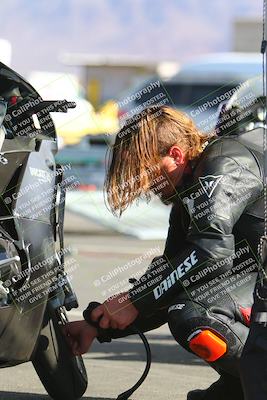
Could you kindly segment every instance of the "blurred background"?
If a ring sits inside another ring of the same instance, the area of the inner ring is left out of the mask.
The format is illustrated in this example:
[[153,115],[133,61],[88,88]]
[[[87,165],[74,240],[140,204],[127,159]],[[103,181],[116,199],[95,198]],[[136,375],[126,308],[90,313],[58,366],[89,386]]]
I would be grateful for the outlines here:
[[241,0],[232,1],[228,0],[201,1],[193,0],[115,0],[37,0],[1,0],[0,59],[26,77],[45,99],[64,99],[76,101],[78,107],[67,114],[53,114],[59,138],[58,162],[72,166],[66,173],[77,176],[78,184],[68,192],[67,205],[69,210],[112,230],[144,239],[164,239],[167,231],[169,210],[154,199],[152,207],[148,207],[141,201],[138,207],[132,206],[120,222],[110,214],[104,204],[102,191],[106,164],[105,157],[107,148],[112,144],[115,135],[125,118],[133,115],[149,104],[170,104],[188,113],[195,121],[201,130],[207,132],[214,129],[220,104],[226,101],[240,83],[261,73],[260,43],[262,32],[261,1]]

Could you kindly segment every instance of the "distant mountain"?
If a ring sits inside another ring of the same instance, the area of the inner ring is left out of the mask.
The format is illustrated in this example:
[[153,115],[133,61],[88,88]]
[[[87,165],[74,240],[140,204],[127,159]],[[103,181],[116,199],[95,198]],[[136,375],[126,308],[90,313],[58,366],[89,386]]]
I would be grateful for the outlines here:
[[1,30],[0,36],[11,41],[13,48],[13,67],[24,73],[32,69],[63,70],[63,66],[59,63],[58,55],[63,52],[80,52],[106,54],[131,54],[145,56],[149,58],[185,60],[204,52],[217,51],[226,51],[231,49],[232,21],[237,17],[261,17],[262,1],[258,0],[10,0],[1,0],[0,22]]

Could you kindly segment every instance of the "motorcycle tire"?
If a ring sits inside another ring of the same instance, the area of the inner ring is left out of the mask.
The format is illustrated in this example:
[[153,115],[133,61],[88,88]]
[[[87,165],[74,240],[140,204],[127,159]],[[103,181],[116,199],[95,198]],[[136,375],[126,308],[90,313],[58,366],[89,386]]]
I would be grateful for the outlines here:
[[77,400],[81,398],[86,391],[88,382],[86,370],[81,356],[73,356],[70,351],[60,327],[58,323],[58,317],[53,312],[53,315],[48,316],[46,323],[41,332],[36,350],[32,360],[33,365],[42,383],[50,397],[54,400]]

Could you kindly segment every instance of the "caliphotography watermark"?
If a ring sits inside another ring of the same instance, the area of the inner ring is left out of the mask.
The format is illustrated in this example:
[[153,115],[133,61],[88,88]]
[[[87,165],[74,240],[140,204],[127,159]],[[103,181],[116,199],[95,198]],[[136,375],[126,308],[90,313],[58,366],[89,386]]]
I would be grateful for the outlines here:
[[[122,265],[116,267],[105,274],[102,275],[93,281],[93,285],[98,289],[100,293],[104,298],[104,300],[107,296],[110,300],[114,295],[115,297],[117,292],[123,292],[129,289],[131,286],[129,282],[129,273],[132,279],[137,280],[142,276],[147,269],[148,260],[157,255],[160,254],[160,250],[159,246],[147,249],[144,253],[139,255],[131,260]],[[157,262],[156,260],[153,262]]]
[[[66,248],[59,250],[56,257],[55,253],[33,265],[24,269],[18,274],[12,276],[12,278],[2,282],[3,287],[8,291],[14,305],[28,312],[30,309],[47,301],[47,296],[56,296],[59,290],[64,290],[64,286],[69,284],[73,278],[73,273],[77,271],[79,264],[76,259],[70,255],[71,248],[67,247]],[[62,265],[56,260],[62,255],[68,256],[63,265]],[[25,302],[29,305],[25,306]]]

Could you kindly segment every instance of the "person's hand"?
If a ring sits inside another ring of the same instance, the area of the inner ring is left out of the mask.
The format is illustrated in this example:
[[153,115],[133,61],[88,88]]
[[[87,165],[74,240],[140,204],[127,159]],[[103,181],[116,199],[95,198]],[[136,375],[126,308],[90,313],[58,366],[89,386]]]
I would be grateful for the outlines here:
[[107,299],[104,303],[93,310],[91,314],[91,319],[96,322],[100,321],[99,322],[99,326],[104,329],[110,328],[123,330],[129,326],[137,317],[139,312],[129,299],[128,291],[124,293],[120,293]]
[[74,355],[80,355],[86,353],[89,349],[93,341],[97,335],[97,329],[89,324],[84,320],[79,321],[71,322],[63,326],[62,330],[64,335],[71,350]]

